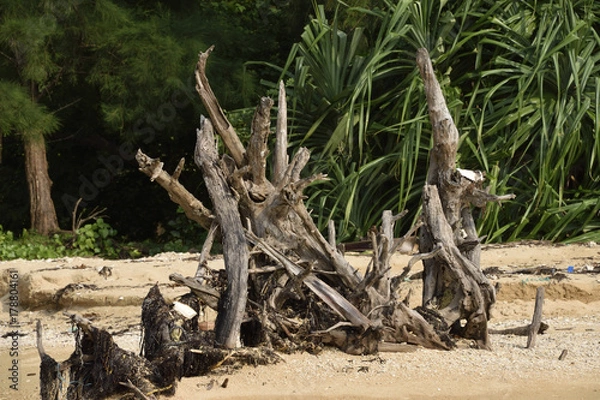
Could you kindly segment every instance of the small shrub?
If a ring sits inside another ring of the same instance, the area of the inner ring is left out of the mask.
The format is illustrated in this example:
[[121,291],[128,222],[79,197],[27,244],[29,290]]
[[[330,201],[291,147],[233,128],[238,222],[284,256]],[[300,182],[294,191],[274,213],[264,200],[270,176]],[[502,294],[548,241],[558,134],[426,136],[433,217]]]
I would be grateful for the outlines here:
[[15,239],[13,232],[9,231],[4,231],[0,225],[0,260],[23,259],[33,259],[56,258],[67,255],[67,250],[59,234],[55,234],[50,237],[43,236],[31,233],[24,229],[19,239]]
[[[115,258],[119,256],[118,246],[114,238],[118,232],[100,218],[93,223],[88,224],[78,229],[75,235],[65,233],[52,235],[48,237],[24,230],[19,238],[15,238],[14,232],[6,231],[0,225],[0,260],[25,259],[39,259],[58,258],[68,256],[100,256],[110,258]],[[140,253],[134,250],[126,254],[130,256]]]
[[116,244],[113,238],[117,235],[117,231],[113,228],[101,218],[99,218],[93,223],[85,225],[76,231],[75,238],[72,245],[77,255],[100,255],[112,258],[118,257],[119,253],[117,249]]

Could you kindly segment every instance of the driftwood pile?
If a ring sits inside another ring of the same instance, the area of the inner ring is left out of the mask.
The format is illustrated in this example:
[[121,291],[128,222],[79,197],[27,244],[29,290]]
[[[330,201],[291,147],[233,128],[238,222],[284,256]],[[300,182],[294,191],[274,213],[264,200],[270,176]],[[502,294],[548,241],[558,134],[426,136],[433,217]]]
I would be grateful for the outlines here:
[[[198,325],[199,300],[192,292],[179,299],[176,307],[167,303],[156,285],[151,288],[142,305],[142,342],[140,355],[122,349],[115,343],[110,333],[93,325],[91,321],[77,314],[68,314],[74,327],[75,335],[75,349],[67,360],[58,362],[46,353],[43,346],[43,335],[41,321],[37,322],[37,347],[41,359],[40,372],[40,392],[42,400],[70,400],[99,399],[115,396],[125,399],[130,398],[152,399],[159,395],[173,395],[180,378],[204,375],[218,367],[225,365],[235,367],[239,365],[275,364],[281,358],[270,348],[244,348],[233,351],[214,347],[214,331],[200,331]],[[179,312],[182,308],[194,312]]]
[[[136,157],[141,171],[164,188],[172,200],[181,206],[188,217],[208,230],[197,273],[192,278],[174,274],[171,281],[191,288],[187,303],[194,310],[209,306],[217,311],[214,334],[198,336],[197,321],[177,318],[154,287],[144,302],[142,316],[144,335],[142,356],[123,355],[123,363],[139,363],[135,378],[119,374],[119,364],[111,364],[111,355],[119,351],[103,333],[78,317],[73,320],[82,331],[76,354],[67,362],[92,376],[96,383],[107,387],[102,393],[123,389],[141,393],[168,393],[180,377],[204,373],[224,357],[223,351],[257,346],[278,351],[318,351],[325,345],[335,346],[350,354],[368,354],[380,351],[400,351],[411,344],[448,351],[461,338],[467,339],[477,348],[490,349],[487,325],[496,292],[479,267],[480,244],[470,206],[483,207],[487,202],[506,200],[512,196],[492,196],[482,189],[483,174],[456,168],[458,133],[447,108],[426,50],[417,51],[417,64],[424,82],[433,130],[433,143],[426,185],[423,190],[423,213],[419,223],[401,238],[393,238],[394,224],[402,216],[385,211],[380,228],[371,230],[372,260],[364,275],[350,265],[336,246],[334,225],[330,224],[329,238],[325,238],[317,228],[303,202],[303,192],[310,184],[327,178],[322,174],[305,178],[301,174],[310,157],[309,150],[300,147],[290,159],[287,152],[287,106],[284,86],[280,84],[273,156],[268,148],[273,100],[262,98],[255,112],[249,142],[244,146],[216,100],[205,74],[206,62],[213,48],[199,55],[196,73],[197,90],[210,117],[200,119],[194,161],[202,171],[212,204],[212,211],[192,195],[178,180],[184,165],[183,158],[172,176],[163,169],[163,163],[139,151]],[[406,300],[398,297],[399,289],[417,260],[424,263],[422,307],[410,309]],[[421,253],[414,256],[400,276],[391,276],[390,258],[404,242],[414,240],[418,235]],[[222,242],[225,271],[208,269],[206,260],[215,239]],[[219,147],[225,148],[226,154],[218,155]],[[268,355],[263,360],[277,360]]]

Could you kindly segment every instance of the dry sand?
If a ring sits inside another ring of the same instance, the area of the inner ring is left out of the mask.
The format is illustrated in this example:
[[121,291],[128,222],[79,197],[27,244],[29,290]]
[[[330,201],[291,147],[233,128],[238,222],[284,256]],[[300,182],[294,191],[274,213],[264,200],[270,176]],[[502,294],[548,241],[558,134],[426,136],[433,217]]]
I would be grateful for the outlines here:
[[[551,326],[545,335],[539,336],[535,349],[525,349],[526,337],[492,334],[493,351],[481,351],[463,348],[447,352],[420,349],[410,353],[384,353],[368,356],[350,356],[335,350],[327,350],[316,356],[307,354],[282,355],[284,361],[276,365],[243,368],[238,370],[220,369],[208,376],[182,379],[174,399],[429,399],[600,399],[600,275],[595,273],[567,274],[567,279],[559,281],[538,275],[499,275],[490,279],[501,286],[490,325],[492,329],[527,325],[532,317],[536,287],[544,284],[546,291],[543,320]],[[158,282],[163,295],[171,300],[187,291],[169,284],[168,274],[177,272],[187,276],[195,272],[197,263],[195,254],[167,253],[139,260],[105,260],[93,258],[73,258],[53,260],[0,262],[1,334],[11,331],[8,290],[12,271],[18,282],[19,312],[14,321],[19,323],[18,356],[11,356],[12,338],[0,339],[0,399],[39,399],[39,359],[35,345],[34,321],[41,318],[44,328],[44,344],[48,353],[58,360],[65,360],[73,350],[74,341],[69,322],[62,311],[78,312],[115,335],[115,340],[121,347],[138,352],[139,340],[140,305],[149,288]],[[557,246],[535,243],[486,246],[482,255],[482,268],[496,266],[507,272],[529,267],[548,266],[566,274],[569,265],[576,271],[600,265],[600,246],[595,244]],[[19,367],[18,392],[10,388],[10,367],[16,359]],[[352,266],[363,269],[369,261],[368,255],[347,255]],[[402,288],[415,290],[411,306],[417,305],[421,287],[419,281],[410,281]],[[394,272],[399,273],[407,263],[409,256],[397,255],[392,262]],[[222,260],[218,257],[210,263],[215,268],[222,266]],[[110,269],[109,277],[98,273],[104,266]],[[563,360],[558,359],[563,350],[569,351]],[[207,314],[204,319],[211,320],[215,315]],[[227,378],[227,388],[220,387]],[[60,298],[55,295],[62,290]]]

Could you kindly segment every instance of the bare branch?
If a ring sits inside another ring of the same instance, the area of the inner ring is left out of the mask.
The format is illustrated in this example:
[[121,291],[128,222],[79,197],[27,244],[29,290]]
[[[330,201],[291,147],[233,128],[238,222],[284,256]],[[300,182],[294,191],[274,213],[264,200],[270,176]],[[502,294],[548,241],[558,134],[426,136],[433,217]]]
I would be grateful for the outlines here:
[[196,89],[200,97],[208,112],[210,118],[217,132],[220,136],[235,161],[237,167],[242,167],[245,163],[245,150],[238,136],[222,110],[211,88],[206,75],[206,64],[207,60],[214,48],[212,45],[206,52],[199,53],[199,59],[195,73],[196,81]]
[[171,200],[182,207],[187,217],[192,220],[198,223],[203,227],[208,230],[213,223],[214,217],[211,212],[176,179],[162,169],[162,164],[159,159],[153,159],[146,155],[139,149],[136,155],[140,171],[151,177],[155,175],[155,181],[167,191]]
[[106,208],[102,208],[96,207],[91,211],[89,216],[83,218],[83,212],[85,212],[85,208],[81,214],[77,215],[78,208],[80,204],[83,199],[79,198],[74,207],[72,214],[72,231],[73,235],[76,235],[78,229],[79,229],[87,222],[91,220],[95,220],[102,217],[102,213],[106,212]]

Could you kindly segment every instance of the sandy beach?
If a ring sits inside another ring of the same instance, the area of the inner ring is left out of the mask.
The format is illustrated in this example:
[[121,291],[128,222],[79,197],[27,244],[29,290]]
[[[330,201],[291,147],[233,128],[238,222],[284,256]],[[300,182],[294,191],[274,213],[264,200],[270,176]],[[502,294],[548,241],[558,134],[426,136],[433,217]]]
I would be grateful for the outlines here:
[[[222,367],[205,376],[181,379],[174,399],[430,399],[599,399],[600,394],[600,275],[592,270],[600,264],[600,246],[593,243],[577,245],[551,245],[540,242],[484,246],[481,262],[482,268],[499,267],[499,273],[488,276],[499,288],[490,326],[493,330],[521,326],[531,322],[536,289],[542,284],[545,288],[543,319],[550,327],[544,335],[538,336],[536,348],[525,349],[527,337],[492,334],[493,351],[473,350],[467,346],[446,352],[419,348],[409,353],[382,353],[366,356],[351,356],[334,349],[327,349],[316,356],[305,353],[281,354],[283,361],[275,365],[240,368]],[[187,289],[174,286],[168,279],[169,274],[176,272],[186,276],[193,275],[197,266],[197,255],[189,253],[164,253],[156,256],[137,260],[105,260],[97,258],[71,258],[48,260],[0,262],[0,294],[2,301],[1,335],[13,331],[15,322],[22,336],[1,338],[0,369],[2,373],[0,399],[39,399],[39,358],[35,344],[35,321],[40,318],[44,328],[44,345],[48,353],[57,360],[65,360],[73,350],[74,340],[70,323],[63,311],[79,313],[113,334],[118,346],[139,353],[140,305],[150,287],[157,283],[168,301],[186,293]],[[401,290],[408,291],[412,287],[411,307],[418,305],[421,287],[420,280],[405,282]],[[364,269],[371,258],[366,253],[345,255],[354,268]],[[10,282],[17,282],[19,307],[17,315],[10,315]],[[536,267],[555,268],[555,276],[514,273],[519,270]],[[393,273],[400,273],[411,256],[397,254],[392,261]],[[14,390],[10,368],[16,362],[18,366],[18,390]],[[214,268],[222,268],[222,259],[216,256],[209,265]],[[215,316],[207,312],[202,319],[210,322]]]

